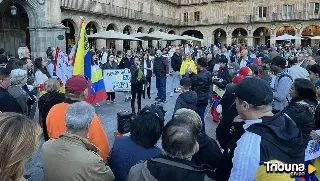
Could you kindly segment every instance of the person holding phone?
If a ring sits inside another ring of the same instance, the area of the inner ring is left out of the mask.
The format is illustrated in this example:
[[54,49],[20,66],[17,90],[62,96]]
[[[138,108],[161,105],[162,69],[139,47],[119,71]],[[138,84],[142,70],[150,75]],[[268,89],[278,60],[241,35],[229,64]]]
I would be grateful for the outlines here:
[[138,114],[141,110],[141,98],[143,93],[144,87],[147,83],[147,81],[143,71],[140,66],[141,64],[139,57],[135,57],[134,60],[134,65],[132,65],[131,70],[131,93],[132,97],[131,102],[132,114],[134,115],[136,114],[135,109],[135,100],[137,97],[138,110]]

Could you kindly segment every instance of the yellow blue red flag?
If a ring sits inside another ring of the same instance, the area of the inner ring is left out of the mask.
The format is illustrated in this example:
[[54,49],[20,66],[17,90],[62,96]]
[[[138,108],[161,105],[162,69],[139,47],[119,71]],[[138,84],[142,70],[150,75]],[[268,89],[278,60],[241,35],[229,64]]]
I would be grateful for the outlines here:
[[92,82],[87,100],[85,100],[89,103],[94,104],[102,101],[107,99],[107,96],[104,83],[101,69],[94,69],[91,62],[91,54],[87,37],[84,20],[85,19],[81,18],[80,29],[80,34],[78,42],[74,64],[73,75],[83,75],[89,80]]

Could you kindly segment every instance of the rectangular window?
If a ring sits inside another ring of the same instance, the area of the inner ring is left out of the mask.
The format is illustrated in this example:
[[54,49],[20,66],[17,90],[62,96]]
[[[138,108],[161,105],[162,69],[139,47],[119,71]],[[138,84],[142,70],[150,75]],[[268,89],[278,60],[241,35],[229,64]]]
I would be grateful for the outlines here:
[[317,14],[315,15],[319,14],[319,9],[320,3],[314,3],[314,14]]
[[196,21],[200,21],[200,11],[196,11],[195,13],[194,11],[194,20]]
[[184,12],[184,22],[188,22],[189,20],[189,15],[187,11],[185,14]]
[[259,7],[259,17],[262,18],[267,16],[267,7]]
[[293,9],[293,5],[289,5],[287,4],[288,5],[283,5],[283,15],[287,17],[290,17],[292,13]]

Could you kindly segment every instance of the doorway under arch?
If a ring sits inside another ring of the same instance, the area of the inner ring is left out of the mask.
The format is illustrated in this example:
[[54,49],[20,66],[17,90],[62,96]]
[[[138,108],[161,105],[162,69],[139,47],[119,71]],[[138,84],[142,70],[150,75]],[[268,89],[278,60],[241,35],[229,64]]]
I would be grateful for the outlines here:
[[[87,35],[88,35],[92,34],[97,33],[97,27],[95,22],[89,22],[86,26],[86,31]],[[96,45],[96,40],[94,39],[89,39],[88,42],[89,40],[89,44],[91,49],[95,49],[97,48]]]
[[269,28],[265,27],[259,27],[253,32],[254,44],[256,46],[263,44],[268,46],[266,47],[270,47],[270,40],[271,32]]
[[213,41],[216,46],[221,47],[221,45],[226,44],[226,39],[227,35],[225,30],[221,28],[217,28],[219,29],[216,29],[213,33],[214,40]]
[[[126,25],[123,30],[123,33],[128,35],[132,34],[132,30],[131,26],[127,25]],[[123,49],[126,50],[130,50],[130,40],[123,40]]]
[[310,39],[310,37],[316,36],[320,36],[320,26],[316,25],[310,25],[303,29],[303,30],[301,34],[301,39],[302,37],[301,44],[304,48],[305,47],[309,45],[310,46],[312,46],[316,44],[319,44],[319,41]]
[[6,0],[5,0],[0,3],[0,38],[0,48],[4,48],[7,52],[7,53],[17,57],[17,51],[19,47],[23,47],[27,46],[31,52],[30,38],[30,34],[28,29],[29,23],[29,19],[28,15],[26,11],[20,4],[16,3],[14,4],[17,9],[17,11],[16,15],[12,15],[10,9],[12,5],[12,1]]
[[66,39],[65,37],[66,43],[66,51],[65,51],[68,55],[71,52],[72,48],[75,44],[75,22],[73,20],[69,19],[65,19],[60,23],[64,24],[62,25],[68,28],[66,31],[65,35]]
[[[188,31],[184,31],[182,34],[182,35],[186,35],[194,37],[201,39],[203,39],[203,33],[197,30],[186,30]],[[201,42],[195,42],[196,45],[197,43],[197,45],[201,46]],[[185,41],[180,42],[183,44],[184,44],[187,42]]]
[[247,42],[246,37],[248,36],[248,32],[243,28],[236,28],[232,33],[232,43],[235,44],[247,44]]

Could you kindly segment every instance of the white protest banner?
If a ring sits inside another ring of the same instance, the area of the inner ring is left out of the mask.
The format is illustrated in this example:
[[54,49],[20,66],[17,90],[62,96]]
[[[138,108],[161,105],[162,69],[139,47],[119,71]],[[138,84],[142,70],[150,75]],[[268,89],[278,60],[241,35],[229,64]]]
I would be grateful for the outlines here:
[[55,67],[54,69],[57,76],[61,81],[64,85],[68,79],[72,76],[72,68],[69,64],[68,56],[66,55],[65,54],[61,49],[57,47],[56,50],[55,63]]
[[103,70],[103,74],[105,86],[105,88],[107,92],[126,91],[131,91],[131,84],[130,80],[131,78],[131,74],[129,69],[109,69],[107,70]]

